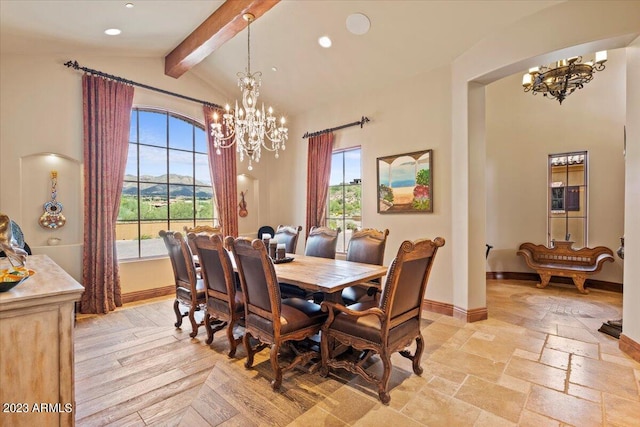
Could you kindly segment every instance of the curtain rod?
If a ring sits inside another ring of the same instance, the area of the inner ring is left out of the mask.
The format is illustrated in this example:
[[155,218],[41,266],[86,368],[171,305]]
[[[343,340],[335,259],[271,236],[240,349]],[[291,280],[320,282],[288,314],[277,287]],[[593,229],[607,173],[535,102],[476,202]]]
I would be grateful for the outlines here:
[[144,84],[133,81],[117,76],[109,74],[96,70],[80,66],[77,61],[71,61],[71,60],[64,63],[65,66],[77,70],[81,70],[87,73],[107,78],[116,81],[131,85],[140,87],[161,93],[201,104],[215,108],[222,109],[220,105],[207,101],[201,100],[169,91]]
[[303,138],[315,137],[322,134],[331,132],[353,126],[358,125],[362,128],[364,124],[371,120],[367,117],[363,116],[360,121],[357,121],[339,126],[323,130],[310,133],[306,132],[303,136]]

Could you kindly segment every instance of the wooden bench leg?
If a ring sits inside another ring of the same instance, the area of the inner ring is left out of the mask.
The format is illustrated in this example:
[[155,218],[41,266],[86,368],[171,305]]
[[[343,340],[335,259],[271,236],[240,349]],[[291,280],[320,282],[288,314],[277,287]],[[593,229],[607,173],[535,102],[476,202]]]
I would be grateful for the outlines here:
[[572,276],[572,277],[574,285],[576,286],[580,293],[584,294],[588,294],[589,290],[584,288],[584,283],[586,279],[586,277],[585,276],[577,275]]
[[537,288],[545,288],[549,283],[551,276],[551,274],[546,272],[538,272],[539,276],[540,276],[541,282],[535,286],[539,287]]

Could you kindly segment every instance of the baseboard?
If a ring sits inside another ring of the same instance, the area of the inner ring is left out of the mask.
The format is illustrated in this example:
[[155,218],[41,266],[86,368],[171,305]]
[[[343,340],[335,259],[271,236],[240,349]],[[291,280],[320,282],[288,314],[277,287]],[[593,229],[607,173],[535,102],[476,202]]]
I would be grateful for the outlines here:
[[454,307],[453,317],[464,321],[468,323],[472,323],[477,321],[486,320],[488,317],[488,311],[486,307],[477,308],[468,310],[458,307]]
[[169,295],[175,294],[176,290],[175,285],[170,285],[165,287],[142,290],[128,293],[122,295],[123,304],[154,298]]
[[456,307],[452,304],[429,300],[424,300],[422,309],[429,311],[450,316],[464,321],[469,323],[488,319],[488,312],[486,307],[468,310],[458,307]]
[[640,343],[633,340],[624,334],[621,334],[619,341],[619,348],[633,359],[638,362],[640,362]]
[[[534,281],[539,282],[540,278],[537,273],[521,272],[486,272],[486,279],[501,280],[517,280]],[[623,284],[612,282],[590,279],[585,280],[585,288],[597,289],[621,293],[623,292]],[[558,283],[567,284],[573,286],[573,282],[571,278],[567,277],[553,276],[550,283]]]
[[454,308],[453,304],[445,303],[431,300],[423,299],[422,309],[444,315],[453,316]]

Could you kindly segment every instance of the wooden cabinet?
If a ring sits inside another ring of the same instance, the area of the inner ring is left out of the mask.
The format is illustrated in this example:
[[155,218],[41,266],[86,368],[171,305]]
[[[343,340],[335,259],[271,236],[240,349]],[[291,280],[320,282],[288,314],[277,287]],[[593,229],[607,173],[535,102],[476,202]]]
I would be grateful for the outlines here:
[[[74,302],[79,300],[84,288],[46,255],[28,256],[27,267],[37,273],[9,291],[0,294],[0,404],[0,425],[13,426],[74,426],[75,405],[74,386],[74,342],[73,338]],[[0,259],[0,268],[8,268],[10,263],[5,259]]]

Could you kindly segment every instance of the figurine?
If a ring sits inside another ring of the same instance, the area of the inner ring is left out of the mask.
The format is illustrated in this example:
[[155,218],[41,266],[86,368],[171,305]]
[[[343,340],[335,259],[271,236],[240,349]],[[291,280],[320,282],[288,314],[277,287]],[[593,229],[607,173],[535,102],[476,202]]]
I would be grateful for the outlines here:
[[[5,254],[13,267],[21,267],[25,265],[27,256],[27,252],[14,243],[10,217],[1,212],[0,213],[0,248]],[[13,261],[17,262],[16,266]]]

